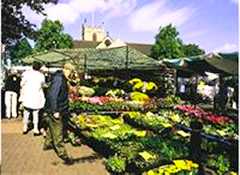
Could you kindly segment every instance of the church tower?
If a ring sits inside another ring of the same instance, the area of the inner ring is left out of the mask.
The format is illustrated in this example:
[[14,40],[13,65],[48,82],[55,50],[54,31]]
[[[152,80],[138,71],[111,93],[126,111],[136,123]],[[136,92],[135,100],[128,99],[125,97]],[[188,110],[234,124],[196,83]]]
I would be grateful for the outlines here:
[[87,22],[85,18],[83,25],[82,23],[82,40],[85,41],[90,41],[99,42],[103,41],[103,40],[107,35],[103,27],[104,26],[93,26],[87,25]]

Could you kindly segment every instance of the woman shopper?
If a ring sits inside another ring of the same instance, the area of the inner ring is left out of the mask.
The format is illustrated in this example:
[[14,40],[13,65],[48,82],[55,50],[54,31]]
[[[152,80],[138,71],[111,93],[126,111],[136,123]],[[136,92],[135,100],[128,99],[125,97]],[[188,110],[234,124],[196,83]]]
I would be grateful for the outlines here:
[[20,101],[22,101],[22,104],[24,108],[23,121],[23,134],[27,134],[28,130],[28,127],[30,112],[32,112],[33,118],[33,123],[34,129],[33,127],[34,136],[40,135],[39,128],[38,130],[39,116],[39,110],[43,108],[45,103],[45,99],[43,91],[43,87],[45,83],[45,79],[43,74],[40,71],[41,65],[42,67],[41,63],[37,62],[33,62],[32,67],[32,69],[30,70],[25,71],[22,75],[21,88],[21,97]]

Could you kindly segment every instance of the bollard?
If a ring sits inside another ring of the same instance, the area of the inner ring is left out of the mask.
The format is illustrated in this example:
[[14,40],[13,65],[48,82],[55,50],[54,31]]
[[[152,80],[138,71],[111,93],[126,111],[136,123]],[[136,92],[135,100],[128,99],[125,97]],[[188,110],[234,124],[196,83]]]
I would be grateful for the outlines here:
[[201,150],[202,137],[201,136],[201,131],[203,127],[202,123],[198,121],[195,121],[191,122],[190,126],[192,130],[191,132],[190,145],[190,151],[191,159],[195,162],[199,164],[199,166],[198,175],[205,175],[205,174],[202,163]]

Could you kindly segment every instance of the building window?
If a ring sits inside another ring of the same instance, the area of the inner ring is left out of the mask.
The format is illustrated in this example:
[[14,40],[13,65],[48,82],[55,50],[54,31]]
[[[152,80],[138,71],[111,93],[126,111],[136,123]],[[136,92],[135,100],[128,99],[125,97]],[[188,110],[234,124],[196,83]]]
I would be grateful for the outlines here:
[[93,33],[93,41],[97,41],[97,37],[96,33]]

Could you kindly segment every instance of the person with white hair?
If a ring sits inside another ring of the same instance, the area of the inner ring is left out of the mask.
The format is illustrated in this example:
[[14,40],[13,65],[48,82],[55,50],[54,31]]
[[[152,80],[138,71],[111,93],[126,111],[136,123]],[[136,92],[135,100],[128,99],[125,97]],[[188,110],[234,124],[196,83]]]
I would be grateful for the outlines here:
[[8,76],[6,77],[5,84],[5,98],[6,114],[5,114],[8,119],[12,118],[10,117],[17,118],[17,108],[18,96],[20,89],[20,78],[17,74],[17,71],[13,70],[10,70],[10,72]]
[[75,69],[75,68],[72,64],[68,63],[67,63],[63,65],[63,70],[61,71],[57,71],[54,75],[53,73],[51,84],[48,90],[47,95],[47,100],[45,109],[48,114],[48,124],[47,133],[44,144],[43,149],[43,150],[54,149],[58,157],[62,159],[64,162],[64,164],[69,165],[73,164],[73,160],[68,155],[66,150],[64,146],[64,132],[66,129],[64,126],[64,122],[67,122],[67,117],[68,119],[71,115],[69,112],[68,86],[68,82]]
[[33,127],[34,136],[36,136],[40,135],[40,133],[38,128],[39,118],[39,111],[44,107],[45,103],[45,98],[43,90],[43,87],[45,83],[45,79],[44,75],[40,72],[41,64],[42,63],[37,62],[33,62],[32,69],[33,67],[33,69],[25,71],[22,75],[21,88],[21,97],[20,101],[22,101],[22,104],[24,108],[23,121],[23,134],[27,134],[29,130],[28,126],[29,120],[30,112],[32,112],[33,117],[33,121],[34,129]]

